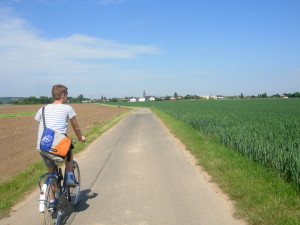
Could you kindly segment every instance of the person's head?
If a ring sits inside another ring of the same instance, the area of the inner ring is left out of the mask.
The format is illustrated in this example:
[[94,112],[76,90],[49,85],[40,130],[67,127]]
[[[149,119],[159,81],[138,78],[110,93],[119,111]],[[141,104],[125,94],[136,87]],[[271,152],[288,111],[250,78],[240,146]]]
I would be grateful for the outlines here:
[[68,88],[66,86],[59,84],[58,85],[54,85],[52,89],[52,98],[55,100],[60,100],[63,98],[61,97],[66,97],[68,94]]

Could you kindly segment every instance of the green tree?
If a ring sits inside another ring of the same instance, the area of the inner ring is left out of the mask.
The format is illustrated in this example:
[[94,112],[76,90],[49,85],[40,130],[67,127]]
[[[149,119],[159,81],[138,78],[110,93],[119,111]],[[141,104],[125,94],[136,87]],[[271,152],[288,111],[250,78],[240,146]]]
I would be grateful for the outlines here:
[[295,92],[294,95],[296,98],[300,98],[300,92]]
[[173,97],[176,99],[178,98],[178,96],[177,92],[175,92]]
[[42,104],[48,104],[52,103],[53,99],[51,97],[41,96],[39,99],[39,103]]
[[273,95],[274,98],[280,98],[280,95],[278,94]]
[[76,99],[76,102],[80,102],[79,103],[83,101],[84,101],[84,97],[81,93]]
[[24,104],[38,104],[39,103],[39,99],[34,96],[31,96],[23,100]]
[[118,102],[118,99],[117,98],[114,98],[110,99],[110,102]]

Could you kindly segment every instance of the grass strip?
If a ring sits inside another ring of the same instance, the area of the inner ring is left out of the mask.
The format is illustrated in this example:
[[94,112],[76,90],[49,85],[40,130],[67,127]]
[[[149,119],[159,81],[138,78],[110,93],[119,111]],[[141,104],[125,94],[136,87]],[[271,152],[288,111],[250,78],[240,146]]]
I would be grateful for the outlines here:
[[17,175],[11,178],[0,183],[0,219],[1,219],[8,215],[10,208],[27,194],[35,187],[37,187],[38,177],[47,172],[44,164],[42,161],[38,161],[27,168],[23,171]]
[[[26,194],[34,190],[38,185],[38,180],[41,175],[47,172],[46,168],[43,161],[39,159],[39,161],[31,165],[19,174],[4,181],[1,181],[0,186],[0,220],[8,216],[11,208],[13,206],[24,198]],[[101,124],[99,123],[95,123],[92,128],[88,131],[83,134],[86,136],[86,144],[81,142],[74,142],[75,148],[72,152],[76,153],[81,151],[85,148],[94,140],[110,128],[116,124],[127,115],[131,112],[128,112],[119,114],[108,121]]]
[[231,199],[235,201],[236,210],[235,217],[244,219],[248,224],[263,225],[295,225],[300,223],[300,200],[296,188],[279,177],[279,175],[258,163],[251,161],[244,156],[232,150],[221,145],[214,140],[204,135],[197,130],[164,112],[151,108],[154,113],[159,117],[170,130],[187,148],[197,159],[199,164],[213,177],[212,181],[216,183],[228,194]]
[[32,115],[37,113],[35,112],[22,112],[20,113],[12,113],[0,114],[0,118],[14,117],[18,117]]

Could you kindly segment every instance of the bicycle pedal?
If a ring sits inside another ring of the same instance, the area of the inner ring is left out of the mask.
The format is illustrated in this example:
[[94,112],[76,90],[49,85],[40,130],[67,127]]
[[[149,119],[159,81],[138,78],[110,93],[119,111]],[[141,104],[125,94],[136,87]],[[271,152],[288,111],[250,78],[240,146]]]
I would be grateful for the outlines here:
[[48,208],[48,210],[50,213],[54,213],[55,211],[55,209],[53,208]]
[[55,202],[51,200],[47,205],[48,211],[53,213],[55,210]]

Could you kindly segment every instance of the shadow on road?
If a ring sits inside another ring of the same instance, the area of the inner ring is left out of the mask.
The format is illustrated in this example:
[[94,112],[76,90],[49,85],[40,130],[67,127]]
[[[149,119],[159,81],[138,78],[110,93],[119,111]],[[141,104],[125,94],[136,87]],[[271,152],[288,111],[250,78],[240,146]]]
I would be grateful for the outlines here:
[[80,196],[80,201],[76,207],[74,208],[74,212],[79,212],[84,211],[90,206],[87,203],[89,199],[92,199],[97,197],[98,195],[98,193],[93,193],[90,189],[86,189],[86,190],[81,191]]
[[86,210],[89,206],[88,201],[90,199],[96,198],[98,195],[98,193],[92,193],[90,189],[87,189],[80,192],[80,199],[78,203],[75,207],[70,204],[69,203],[63,211],[63,213],[61,217],[60,224],[61,225],[67,224],[67,222],[69,223],[74,219],[76,214],[73,213],[76,213],[81,212]]

